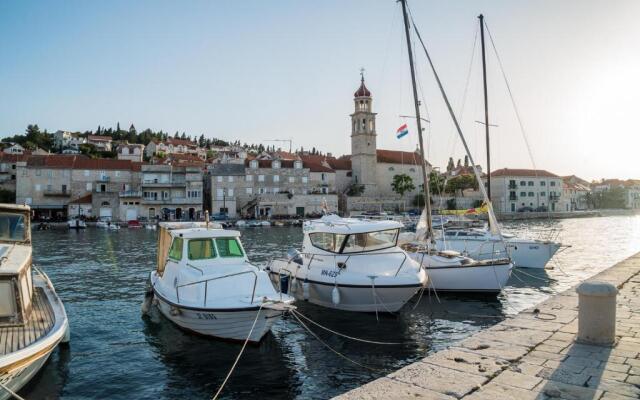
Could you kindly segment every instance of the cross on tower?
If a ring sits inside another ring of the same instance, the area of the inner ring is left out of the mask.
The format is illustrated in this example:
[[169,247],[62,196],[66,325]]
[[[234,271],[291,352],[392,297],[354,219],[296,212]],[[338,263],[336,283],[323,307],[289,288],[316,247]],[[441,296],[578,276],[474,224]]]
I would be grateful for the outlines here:
[[361,79],[362,83],[364,80],[364,76],[365,68],[363,67],[360,68]]

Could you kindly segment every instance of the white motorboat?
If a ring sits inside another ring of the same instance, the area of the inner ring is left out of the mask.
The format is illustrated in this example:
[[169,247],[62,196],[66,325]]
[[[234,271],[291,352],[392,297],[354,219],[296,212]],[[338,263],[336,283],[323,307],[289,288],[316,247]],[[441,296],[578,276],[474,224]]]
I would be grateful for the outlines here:
[[145,229],[150,230],[155,230],[153,231],[157,230],[157,227],[155,223],[148,223],[145,225]]
[[101,219],[96,222],[96,227],[101,229],[114,230],[119,230],[120,226],[116,223],[110,221],[112,220],[109,219]]
[[266,273],[249,262],[240,240],[240,232],[222,229],[216,224],[197,222],[179,223],[160,223],[157,269],[150,274],[147,296],[142,311],[148,311],[150,304],[154,304],[166,318],[182,328],[201,334],[231,340],[259,342],[286,310],[293,309],[294,298],[275,291]]
[[275,286],[280,288],[281,292],[293,295],[296,299],[303,300],[325,307],[343,310],[365,312],[395,312],[401,309],[414,294],[426,285],[427,276],[424,270],[401,249],[397,245],[398,234],[403,225],[395,221],[375,221],[341,218],[335,215],[329,215],[317,220],[306,221],[303,226],[304,238],[301,252],[290,250],[288,259],[273,259],[266,267]]
[[73,218],[72,218],[67,221],[67,225],[69,229],[85,229],[86,227],[86,222],[81,219],[77,217]]
[[516,267],[531,268],[544,268],[549,261],[560,248],[565,247],[561,243],[549,240],[525,239],[506,234],[494,234],[489,231],[480,229],[456,229],[444,231],[444,236],[437,237],[437,248],[443,250],[454,250],[479,260],[485,260],[494,258],[496,253],[505,251],[505,247],[513,262]]
[[32,265],[32,252],[29,222],[30,208],[26,206],[0,204],[0,344],[0,399],[14,398],[13,394],[21,389],[42,367],[58,344],[69,340],[69,330],[68,321],[64,307],[47,276]]
[[238,220],[237,222],[236,220],[235,226],[239,228],[243,228],[247,226],[247,225],[246,221],[242,220]]

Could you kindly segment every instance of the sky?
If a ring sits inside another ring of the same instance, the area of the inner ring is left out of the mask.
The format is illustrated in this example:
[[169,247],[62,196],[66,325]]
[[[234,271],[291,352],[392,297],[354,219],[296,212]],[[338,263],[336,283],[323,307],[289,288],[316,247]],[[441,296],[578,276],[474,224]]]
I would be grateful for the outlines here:
[[[80,131],[114,126],[145,128],[287,147],[268,139],[292,139],[294,147],[315,148],[337,155],[350,153],[350,117],[362,67],[377,116],[377,148],[414,151],[417,141],[415,122],[399,115],[414,115],[409,71],[400,8],[396,0],[150,1],[41,1],[3,0],[0,5],[0,133],[2,137],[23,132],[28,124],[37,123],[42,129]],[[588,0],[490,1],[475,0],[439,1],[409,0],[411,10],[458,117],[475,162],[485,167],[484,127],[474,121],[484,118],[477,14],[484,14],[511,89],[524,129],[520,129],[494,50],[487,36],[487,70],[491,129],[492,168],[540,168],[562,175],[575,174],[585,179],[640,178],[640,134],[636,117],[640,109],[640,1],[598,1]],[[431,121],[425,129],[428,159],[443,169],[449,157],[462,158],[465,154],[421,49],[415,48],[423,116]],[[396,128],[408,121],[411,133],[399,141],[395,136]]]

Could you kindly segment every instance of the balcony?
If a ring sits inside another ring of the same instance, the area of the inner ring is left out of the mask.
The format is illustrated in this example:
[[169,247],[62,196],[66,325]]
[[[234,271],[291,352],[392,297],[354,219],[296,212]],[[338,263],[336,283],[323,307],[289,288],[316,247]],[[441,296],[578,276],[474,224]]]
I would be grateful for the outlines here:
[[517,184],[514,182],[510,183],[509,182],[508,188],[512,190],[518,189],[517,188]]
[[161,199],[159,198],[153,198],[143,198],[143,203],[146,204],[169,205],[178,205],[185,204],[200,205],[204,202],[202,198],[195,198],[177,197]]
[[184,180],[176,180],[164,182],[161,182],[157,180],[145,180],[142,184],[143,187],[157,188],[160,187],[186,187],[186,181]]
[[560,197],[560,195],[558,194],[550,194],[549,197],[549,201],[558,201]]
[[137,198],[142,197],[142,191],[130,190],[126,191],[120,191],[119,193],[119,197],[124,198]]
[[517,201],[517,196],[514,194],[509,196],[509,201]]
[[110,177],[108,176],[101,176],[96,178],[96,182],[101,183],[109,183],[110,181]]
[[66,190],[60,189],[47,189],[49,190],[44,190],[43,195],[49,197],[70,197],[71,193],[65,189]]

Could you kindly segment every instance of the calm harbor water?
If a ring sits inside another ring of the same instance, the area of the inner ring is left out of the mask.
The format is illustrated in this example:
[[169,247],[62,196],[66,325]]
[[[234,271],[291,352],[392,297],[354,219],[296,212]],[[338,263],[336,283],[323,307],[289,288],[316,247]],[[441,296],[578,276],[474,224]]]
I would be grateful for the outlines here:
[[[334,349],[371,369],[362,368],[330,352],[291,318],[283,319],[259,346],[248,347],[223,393],[223,398],[323,399],[342,393],[453,343],[500,321],[505,314],[518,312],[640,251],[640,215],[547,221],[505,223],[504,230],[525,236],[546,237],[558,234],[561,241],[572,246],[554,257],[553,270],[528,270],[514,273],[504,294],[498,297],[424,296],[419,303],[411,304],[398,316],[365,315],[322,309],[309,304],[298,304],[302,313],[336,330],[353,336],[386,342],[403,342],[400,346],[371,345],[350,341],[317,330],[319,336]],[[140,311],[146,276],[154,266],[156,232],[145,230],[110,231],[88,229],[82,232],[51,231],[34,232],[34,262],[48,273],[65,305],[71,323],[71,345],[57,349],[41,373],[20,393],[28,399],[139,399],[212,398],[240,349],[239,345],[215,341],[183,332],[155,313],[149,318],[141,318]],[[252,261],[259,263],[284,254],[290,246],[299,247],[302,237],[300,228],[274,228],[243,229],[243,241]]]

